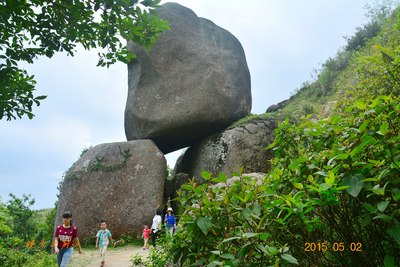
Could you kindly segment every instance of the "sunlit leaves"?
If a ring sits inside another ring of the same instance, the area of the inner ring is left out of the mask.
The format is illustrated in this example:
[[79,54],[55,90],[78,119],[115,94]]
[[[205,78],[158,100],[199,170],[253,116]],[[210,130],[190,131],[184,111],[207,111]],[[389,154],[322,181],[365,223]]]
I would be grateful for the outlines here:
[[[181,203],[192,203],[192,205],[185,204],[185,211],[181,217],[179,224],[181,226],[174,237],[174,244],[171,248],[175,256],[175,262],[185,263],[187,264],[196,262],[202,266],[218,266],[222,265],[237,266],[243,266],[250,264],[257,266],[267,266],[280,261],[294,262],[296,258],[291,255],[287,246],[279,246],[279,241],[271,238],[270,232],[278,222],[270,219],[277,217],[271,210],[280,205],[285,206],[286,201],[280,202],[272,190],[268,190],[268,184],[260,184],[253,178],[242,175],[239,180],[229,181],[225,174],[220,173],[214,178],[207,172],[203,172],[203,177],[209,182],[199,185],[194,182],[183,185],[180,199]],[[302,194],[298,193],[293,196],[286,196],[286,200],[296,206],[301,207]],[[288,214],[293,211],[281,215],[289,218]],[[196,255],[196,257],[189,256]]]
[[22,61],[33,63],[35,58],[42,56],[51,57],[57,52],[65,52],[73,57],[77,44],[81,44],[85,49],[104,48],[99,54],[98,66],[109,66],[119,61],[127,63],[136,56],[126,48],[125,40],[131,40],[142,46],[149,48],[154,44],[157,36],[168,28],[168,23],[159,18],[153,9],[160,1],[156,0],[138,1],[117,0],[113,1],[75,1],[71,0],[57,1],[28,1],[7,1],[0,3],[0,14],[4,19],[0,19],[0,84],[0,120],[4,117],[8,120],[19,118],[26,115],[29,119],[33,118],[32,108],[46,98],[42,96],[34,96],[35,84],[34,78],[18,67],[18,62]]
[[[345,221],[349,213],[353,214],[350,220],[364,229],[362,233],[364,243],[375,244],[371,239],[369,231],[385,232],[392,224],[399,224],[397,215],[400,210],[397,203],[400,199],[399,180],[400,166],[399,162],[400,158],[400,110],[399,97],[392,95],[379,95],[372,98],[361,98],[350,104],[344,113],[339,113],[332,117],[318,121],[304,116],[298,125],[287,123],[281,123],[276,131],[277,138],[271,148],[275,149],[276,156],[273,162],[271,176],[284,184],[279,189],[279,197],[284,201],[279,204],[276,221],[289,228],[293,227],[297,214],[304,221],[304,230],[314,233],[325,226],[334,231],[350,233],[352,229],[335,228],[331,221],[340,218]],[[303,192],[302,201],[294,200],[294,192]],[[392,230],[387,233],[396,237],[396,231]],[[319,218],[318,224],[311,223]],[[391,238],[387,235],[381,237],[385,239]],[[379,255],[372,253],[376,257],[384,257]],[[316,215],[311,219],[309,215]],[[359,237],[361,232],[356,232]],[[325,213],[325,209],[330,211]]]

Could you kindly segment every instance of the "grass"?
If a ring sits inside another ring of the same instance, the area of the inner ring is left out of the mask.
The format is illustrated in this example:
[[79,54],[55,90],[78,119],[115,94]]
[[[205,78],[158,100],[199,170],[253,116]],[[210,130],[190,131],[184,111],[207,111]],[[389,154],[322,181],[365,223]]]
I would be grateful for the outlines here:
[[41,224],[45,224],[46,222],[46,218],[53,209],[54,208],[47,208],[49,209],[45,209],[37,210],[36,213],[36,218],[35,218],[37,223]]

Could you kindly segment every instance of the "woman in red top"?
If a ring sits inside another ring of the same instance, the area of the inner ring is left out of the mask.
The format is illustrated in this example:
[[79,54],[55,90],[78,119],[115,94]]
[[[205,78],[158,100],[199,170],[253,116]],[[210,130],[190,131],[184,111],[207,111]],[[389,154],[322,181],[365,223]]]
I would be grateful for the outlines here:
[[72,213],[68,211],[63,213],[63,223],[56,228],[54,236],[55,237],[54,242],[54,250],[57,255],[57,262],[59,267],[66,267],[73,253],[73,242],[75,242],[78,248],[79,254],[83,253],[82,252],[80,244],[78,237],[77,227],[72,224]]

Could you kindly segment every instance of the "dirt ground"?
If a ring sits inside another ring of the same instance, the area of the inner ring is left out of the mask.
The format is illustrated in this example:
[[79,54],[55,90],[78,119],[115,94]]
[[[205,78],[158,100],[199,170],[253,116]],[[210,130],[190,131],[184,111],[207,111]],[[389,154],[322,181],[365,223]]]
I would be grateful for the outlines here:
[[[131,258],[137,254],[147,257],[149,253],[149,250],[143,250],[142,247],[136,246],[125,246],[123,247],[116,247],[118,248],[110,247],[108,248],[106,254],[104,267],[132,267]],[[85,250],[84,248],[82,254],[78,253],[77,249],[75,249],[71,260],[68,266],[71,267],[96,267],[100,266],[101,260],[99,250],[89,249]]]

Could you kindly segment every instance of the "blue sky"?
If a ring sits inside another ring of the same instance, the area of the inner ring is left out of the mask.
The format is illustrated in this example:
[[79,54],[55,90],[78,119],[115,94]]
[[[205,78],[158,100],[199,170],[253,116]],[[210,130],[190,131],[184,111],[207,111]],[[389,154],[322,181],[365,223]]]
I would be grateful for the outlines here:
[[[103,143],[122,141],[126,140],[124,132],[124,113],[127,91],[127,68],[122,62],[108,68],[96,67],[98,53],[79,50],[75,57],[68,57],[59,53],[51,59],[41,58],[31,65],[24,65],[30,74],[34,74],[37,81],[37,94],[44,94],[49,96],[34,112],[36,116],[33,120],[25,119],[8,122],[4,120],[0,121],[0,198],[3,202],[7,201],[9,192],[19,196],[30,194],[36,201],[34,209],[53,207],[58,191],[57,187],[64,173],[78,158],[83,149]],[[288,98],[306,81],[311,79],[311,73],[330,57],[334,57],[337,51],[346,44],[343,37],[353,35],[357,26],[361,26],[367,22],[365,4],[372,1],[324,0],[250,0],[246,1],[232,0],[179,0],[174,1],[190,8],[200,17],[206,18],[235,35],[241,43],[244,49],[251,76],[253,104],[252,113],[261,114],[271,105]],[[172,168],[181,152],[177,151],[166,155],[168,163]]]

